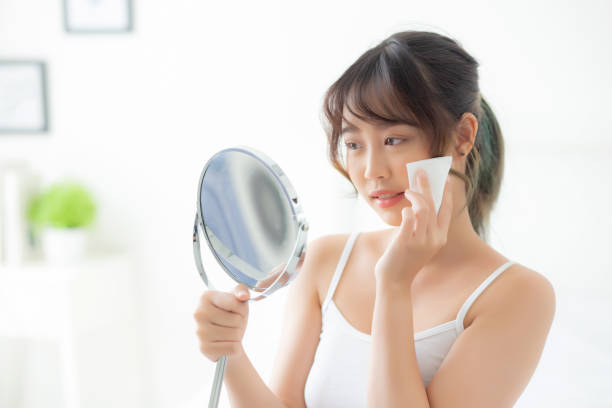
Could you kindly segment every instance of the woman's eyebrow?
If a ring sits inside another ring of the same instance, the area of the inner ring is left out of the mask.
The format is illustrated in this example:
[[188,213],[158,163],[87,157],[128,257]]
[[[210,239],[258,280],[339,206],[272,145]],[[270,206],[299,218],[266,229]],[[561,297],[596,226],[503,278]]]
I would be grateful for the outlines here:
[[340,135],[338,136],[342,136],[347,133],[354,132],[359,130],[359,128],[350,123],[346,121],[344,121],[344,123],[341,128]]

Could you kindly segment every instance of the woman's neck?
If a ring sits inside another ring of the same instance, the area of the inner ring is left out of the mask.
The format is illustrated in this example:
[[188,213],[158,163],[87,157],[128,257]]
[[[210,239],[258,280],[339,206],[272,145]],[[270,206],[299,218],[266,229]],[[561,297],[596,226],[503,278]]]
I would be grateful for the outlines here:
[[[454,216],[449,227],[446,245],[440,249],[432,259],[427,264],[427,268],[447,268],[448,266],[460,264],[464,260],[473,256],[487,245],[485,241],[477,234],[472,225],[467,207],[462,209],[460,213]],[[463,206],[457,207],[461,209]]]

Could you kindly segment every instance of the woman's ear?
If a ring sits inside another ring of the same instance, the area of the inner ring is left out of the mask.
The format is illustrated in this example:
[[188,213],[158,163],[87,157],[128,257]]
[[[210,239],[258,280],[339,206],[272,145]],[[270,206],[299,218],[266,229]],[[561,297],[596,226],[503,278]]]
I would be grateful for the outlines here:
[[475,139],[478,129],[478,120],[472,113],[466,112],[461,117],[457,123],[455,135],[455,150],[459,156],[467,156],[474,146]]

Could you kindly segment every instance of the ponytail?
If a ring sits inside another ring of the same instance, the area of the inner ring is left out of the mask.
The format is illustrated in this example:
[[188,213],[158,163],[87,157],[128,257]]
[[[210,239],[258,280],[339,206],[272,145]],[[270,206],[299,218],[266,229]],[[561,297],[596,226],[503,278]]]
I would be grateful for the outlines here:
[[491,108],[485,99],[481,97],[480,107],[479,124],[474,147],[467,156],[466,175],[469,181],[467,195],[468,209],[473,228],[482,238],[486,240],[490,215],[499,194],[504,168],[504,145],[502,133],[498,122]]

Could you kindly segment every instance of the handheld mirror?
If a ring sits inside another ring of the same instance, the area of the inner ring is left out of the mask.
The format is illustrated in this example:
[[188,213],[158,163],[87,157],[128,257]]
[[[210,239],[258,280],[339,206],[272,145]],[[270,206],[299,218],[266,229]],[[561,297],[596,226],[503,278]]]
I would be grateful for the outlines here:
[[[296,194],[290,182],[279,166],[264,154],[249,147],[241,146],[222,150],[214,155],[205,165],[199,180],[196,215],[194,224],[193,243],[195,262],[201,277],[209,289],[215,289],[211,273],[207,274],[203,265],[200,247],[200,235],[204,238],[220,269],[235,282],[245,284],[251,292],[251,300],[261,300],[286,285],[296,277],[304,258],[308,226]],[[209,403],[209,407],[217,407],[227,356],[218,359]]]

